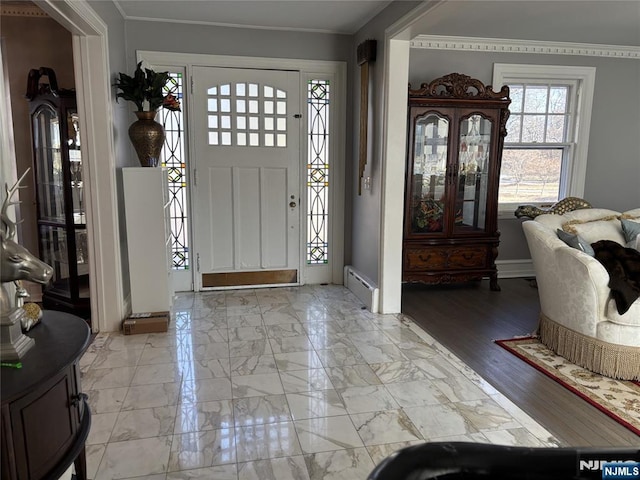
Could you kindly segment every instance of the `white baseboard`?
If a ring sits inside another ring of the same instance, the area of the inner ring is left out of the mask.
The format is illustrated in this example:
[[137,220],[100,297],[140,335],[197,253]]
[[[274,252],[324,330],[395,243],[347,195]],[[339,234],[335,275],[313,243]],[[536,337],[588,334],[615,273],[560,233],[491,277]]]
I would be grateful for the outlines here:
[[511,278],[534,277],[535,273],[532,261],[531,259],[523,259],[521,260],[510,260],[496,261],[496,265],[498,270],[498,278]]
[[379,288],[369,279],[356,270],[351,266],[344,266],[344,284],[359,300],[363,302],[367,309],[374,313],[378,313],[378,304]]

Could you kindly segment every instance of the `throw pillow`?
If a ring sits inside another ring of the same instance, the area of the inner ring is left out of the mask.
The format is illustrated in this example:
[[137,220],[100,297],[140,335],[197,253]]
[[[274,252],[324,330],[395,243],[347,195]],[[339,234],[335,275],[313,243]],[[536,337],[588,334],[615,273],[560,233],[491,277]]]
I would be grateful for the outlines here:
[[557,229],[558,238],[565,242],[566,244],[583,252],[592,257],[596,254],[590,244],[579,235],[575,234],[568,233],[560,229]]
[[621,219],[622,230],[624,234],[626,242],[633,242],[640,233],[640,223],[625,219]]

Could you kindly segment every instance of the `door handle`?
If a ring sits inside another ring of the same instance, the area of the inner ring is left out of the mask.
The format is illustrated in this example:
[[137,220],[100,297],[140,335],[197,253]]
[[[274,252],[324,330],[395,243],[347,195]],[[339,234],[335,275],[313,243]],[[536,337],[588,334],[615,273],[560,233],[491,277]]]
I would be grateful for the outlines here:
[[289,203],[289,207],[293,208],[297,206],[297,205],[295,201],[292,201]]

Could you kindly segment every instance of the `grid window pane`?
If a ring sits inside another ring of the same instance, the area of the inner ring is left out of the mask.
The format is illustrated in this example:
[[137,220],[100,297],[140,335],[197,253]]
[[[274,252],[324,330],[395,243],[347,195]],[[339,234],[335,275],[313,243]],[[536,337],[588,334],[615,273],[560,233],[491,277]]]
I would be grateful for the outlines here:
[[566,116],[562,115],[549,115],[547,123],[546,142],[554,142],[559,143],[564,141],[565,137],[565,124]]
[[274,130],[274,121],[273,117],[265,117],[264,120],[264,129],[268,131],[270,131]]
[[515,113],[519,113],[523,111],[524,86],[520,85],[510,85],[510,93],[511,103],[509,107],[510,112]]
[[545,86],[528,86],[525,88],[524,109],[524,113],[543,113],[547,111],[547,100],[548,88]]
[[549,110],[550,113],[566,113],[568,108],[568,104],[567,100],[569,87],[562,86],[560,87],[551,87],[550,91]]
[[560,183],[562,166],[563,150],[559,148],[555,149],[516,149],[504,148],[501,171],[501,180],[499,194],[499,202],[504,203],[520,202],[524,204],[529,203],[547,203],[559,201]]
[[522,142],[527,142],[531,143],[536,142],[544,142],[545,123],[546,117],[543,115],[525,115],[523,119],[522,130]]

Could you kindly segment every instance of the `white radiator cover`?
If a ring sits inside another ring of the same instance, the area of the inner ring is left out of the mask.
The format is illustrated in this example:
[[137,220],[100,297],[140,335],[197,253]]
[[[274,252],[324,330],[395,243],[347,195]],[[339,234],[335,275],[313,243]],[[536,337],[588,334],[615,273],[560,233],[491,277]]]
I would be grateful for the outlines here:
[[345,266],[344,271],[344,285],[373,313],[378,313],[378,304],[379,288],[369,279],[356,270],[351,266]]

